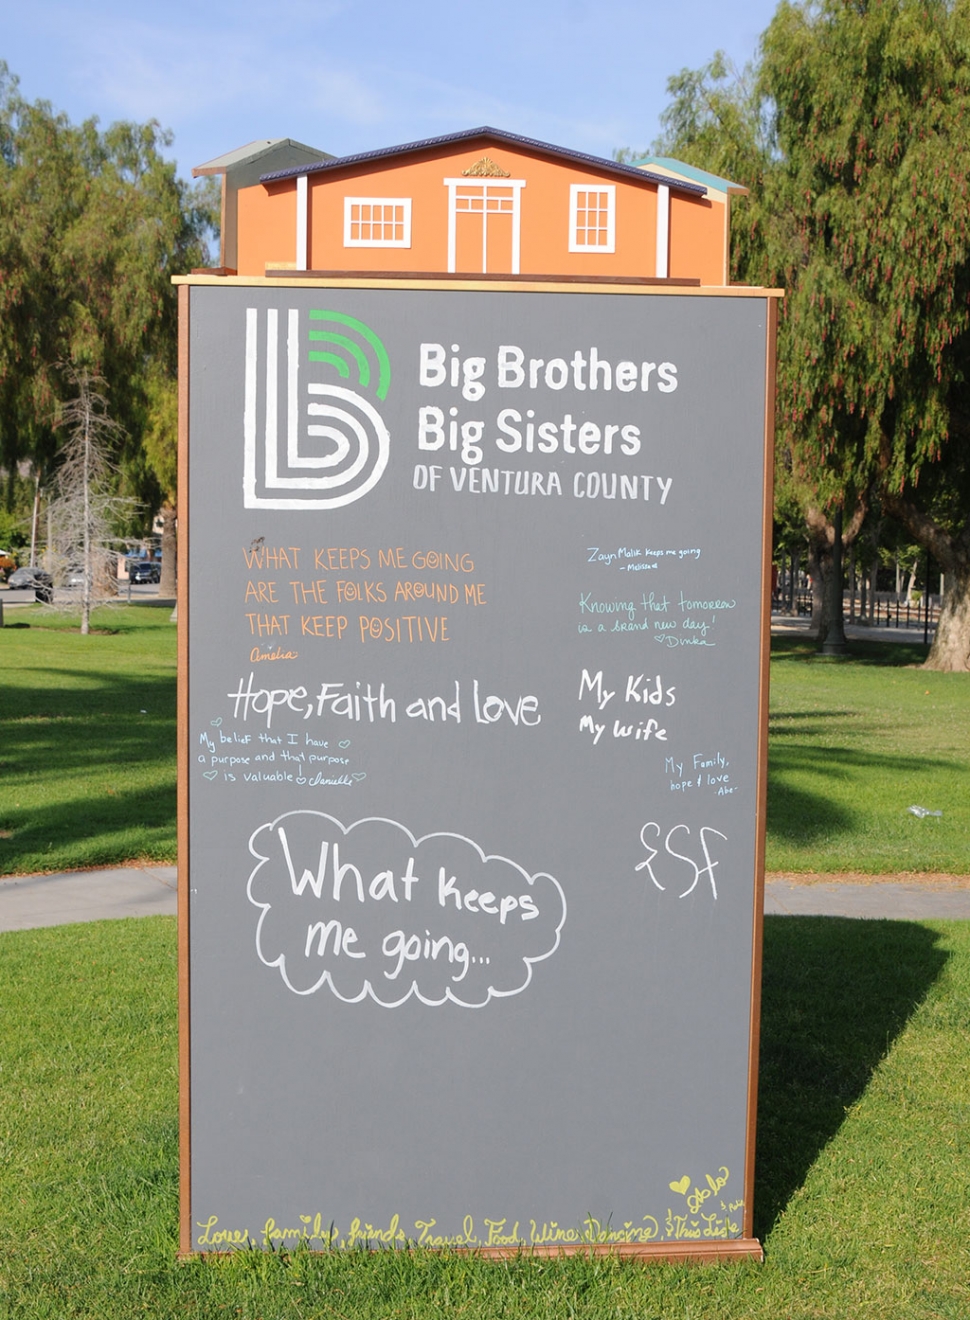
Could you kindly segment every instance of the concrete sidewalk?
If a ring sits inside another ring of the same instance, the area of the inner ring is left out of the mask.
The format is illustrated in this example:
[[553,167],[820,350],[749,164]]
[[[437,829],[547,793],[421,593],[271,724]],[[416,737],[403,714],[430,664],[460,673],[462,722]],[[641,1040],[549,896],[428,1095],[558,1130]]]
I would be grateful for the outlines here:
[[[119,868],[0,879],[0,932],[100,920],[152,915],[176,914],[176,867],[156,866]],[[802,884],[784,878],[766,882],[765,907],[766,915],[814,915],[911,920],[935,918],[970,919],[970,889],[942,884],[878,882],[859,884],[833,882]]]
[[0,879],[0,932],[100,920],[176,913],[176,868],[169,866],[127,867]]
[[949,919],[970,919],[970,889],[955,885],[886,882],[858,883],[800,883],[785,879],[775,879],[765,883],[765,915],[803,916],[811,915],[912,920],[944,918]]

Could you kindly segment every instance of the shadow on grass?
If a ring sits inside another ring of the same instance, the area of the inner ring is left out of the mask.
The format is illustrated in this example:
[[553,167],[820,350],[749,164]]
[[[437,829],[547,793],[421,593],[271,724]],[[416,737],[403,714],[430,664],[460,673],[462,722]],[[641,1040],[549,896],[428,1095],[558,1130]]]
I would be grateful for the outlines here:
[[820,793],[813,793],[792,786],[775,776],[769,778],[767,810],[767,835],[778,843],[808,845],[818,841],[852,833],[857,825],[855,813],[832,801]]
[[850,1106],[862,1095],[875,1069],[940,974],[947,959],[934,932],[915,923],[823,917],[768,917],[765,924],[755,1219],[755,1232],[763,1241],[822,1149],[836,1135]]
[[840,657],[823,656],[819,653],[816,643],[804,636],[773,636],[771,642],[771,655],[773,660],[791,659],[809,662],[816,661],[823,665],[841,664],[847,660],[859,664],[886,667],[908,667],[924,664],[930,648],[922,643],[922,633],[909,642],[882,641],[875,637],[871,640],[850,640],[845,655]]
[[48,769],[61,770],[92,763],[108,765],[136,761],[144,753],[149,760],[174,753],[176,686],[175,675],[61,669],[57,670],[65,685],[46,682],[35,686],[7,686],[0,718],[3,766],[9,775],[43,767],[39,758],[46,760]]
[[8,687],[0,717],[0,780],[4,787],[0,809],[0,874],[71,864],[91,865],[122,859],[173,835],[175,815],[175,676],[60,669],[65,686]]
[[[964,772],[965,767],[958,762],[921,756],[886,755],[866,750],[854,750],[843,745],[813,746],[784,741],[786,733],[808,736],[821,734],[825,730],[802,727],[793,730],[777,729],[772,724],[769,757],[769,774],[767,812],[767,830],[769,837],[780,842],[810,845],[820,839],[855,833],[862,824],[859,813],[831,799],[824,790],[833,781],[854,781],[860,783],[870,774],[885,776],[920,776],[930,769]],[[803,783],[808,776],[819,784],[819,792],[796,786],[790,780],[796,774]]]
[[104,865],[121,865],[135,858],[165,856],[173,851],[177,803],[174,767],[168,776],[159,774],[149,792],[106,789],[100,780],[89,795],[37,808],[11,808],[0,811],[0,876]]

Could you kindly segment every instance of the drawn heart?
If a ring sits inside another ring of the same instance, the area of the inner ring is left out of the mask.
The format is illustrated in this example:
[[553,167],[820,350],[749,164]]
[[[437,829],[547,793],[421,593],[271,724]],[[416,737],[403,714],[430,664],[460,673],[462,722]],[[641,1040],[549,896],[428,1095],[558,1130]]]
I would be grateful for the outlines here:
[[221,726],[223,722],[221,717],[210,721],[211,726],[217,728]]
[[346,749],[351,745],[351,741],[349,740],[343,740],[338,743],[339,749]]
[[360,772],[353,772],[351,777],[355,782],[359,782],[366,778],[366,772],[358,771]]
[[685,1175],[678,1181],[673,1181],[669,1183],[670,1190],[685,1195],[689,1189],[691,1180],[689,1175]]
[[209,771],[203,772],[203,777],[210,781],[215,780],[219,772],[216,770],[211,770]]

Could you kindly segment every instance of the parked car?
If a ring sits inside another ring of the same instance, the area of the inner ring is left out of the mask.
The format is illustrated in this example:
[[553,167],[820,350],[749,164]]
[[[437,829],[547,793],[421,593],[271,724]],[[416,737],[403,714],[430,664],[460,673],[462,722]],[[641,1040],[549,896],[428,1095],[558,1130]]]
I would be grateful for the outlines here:
[[158,561],[148,560],[143,560],[129,566],[128,575],[131,583],[159,583],[161,574],[161,566]]
[[53,577],[44,570],[36,567],[22,567],[14,571],[10,576],[8,586],[12,589],[33,589],[37,599],[46,603],[53,603]]

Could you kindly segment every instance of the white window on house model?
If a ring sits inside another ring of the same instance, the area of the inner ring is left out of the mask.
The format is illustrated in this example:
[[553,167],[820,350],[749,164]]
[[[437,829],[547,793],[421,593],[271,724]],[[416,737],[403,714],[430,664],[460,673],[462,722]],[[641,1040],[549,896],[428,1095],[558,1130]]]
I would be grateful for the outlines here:
[[590,252],[611,253],[615,252],[615,185],[602,185],[594,187],[587,184],[574,184],[570,186],[569,252]]
[[411,244],[411,198],[388,198],[344,197],[344,247],[385,247],[409,248]]

